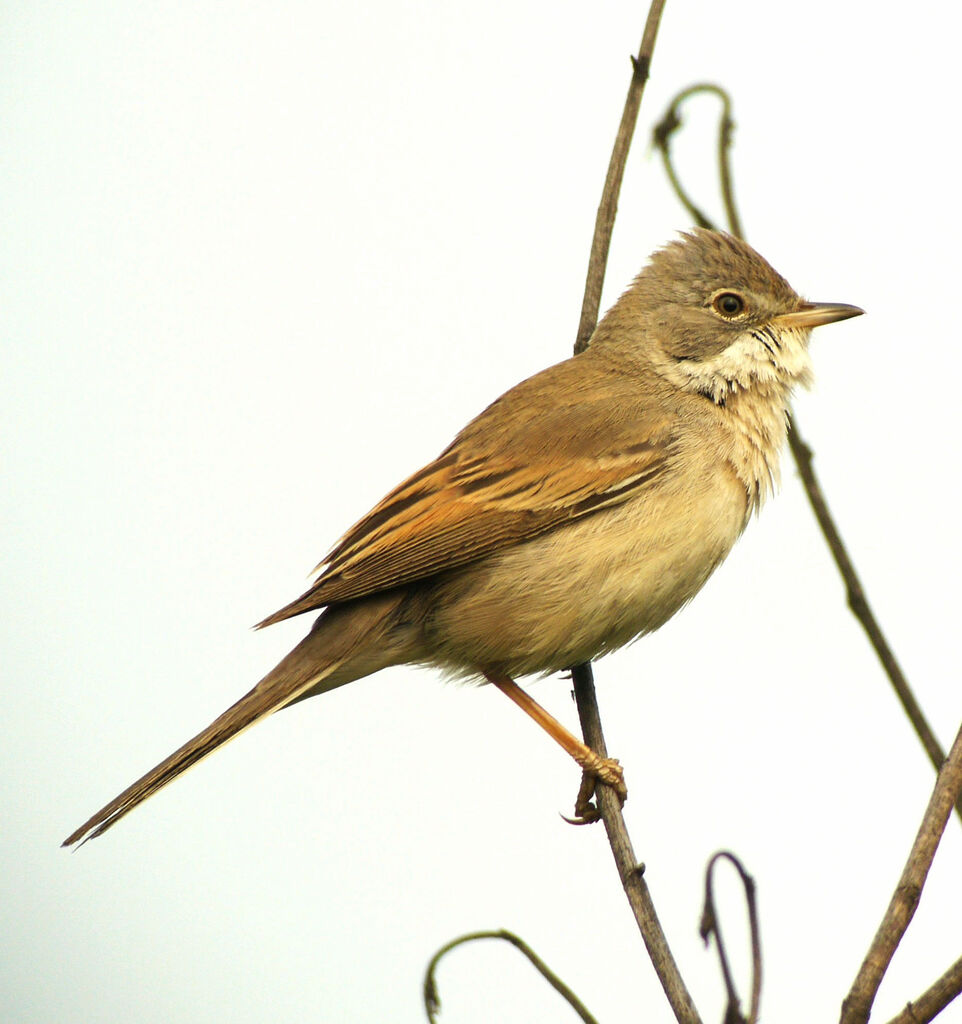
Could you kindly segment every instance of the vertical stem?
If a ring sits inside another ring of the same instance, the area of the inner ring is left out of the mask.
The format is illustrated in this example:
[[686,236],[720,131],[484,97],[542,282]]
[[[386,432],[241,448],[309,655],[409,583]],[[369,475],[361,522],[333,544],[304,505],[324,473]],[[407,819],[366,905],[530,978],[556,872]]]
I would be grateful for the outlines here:
[[[655,43],[665,0],[652,0],[638,55],[633,60],[633,73],[613,150],[597,215],[575,348],[575,355],[585,349],[597,323],[602,288],[619,192]],[[700,1024],[700,1019],[668,946],[626,830],[619,799],[613,790],[605,785],[599,785],[596,797],[622,883],[657,974],[677,1020],[686,1024]],[[607,756],[590,663],[572,668],[572,679],[585,741],[601,757]]]

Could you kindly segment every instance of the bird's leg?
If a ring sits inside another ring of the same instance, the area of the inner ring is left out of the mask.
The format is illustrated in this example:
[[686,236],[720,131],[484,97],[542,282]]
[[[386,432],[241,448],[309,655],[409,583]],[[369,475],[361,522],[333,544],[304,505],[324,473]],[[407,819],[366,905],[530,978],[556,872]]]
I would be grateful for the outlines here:
[[598,819],[598,812],[589,801],[594,793],[596,781],[600,781],[612,787],[623,804],[628,795],[620,762],[612,758],[602,758],[552,716],[510,678],[496,676],[485,673],[486,678],[507,696],[555,740],[583,769],[583,778],[576,805],[574,823],[584,823]]

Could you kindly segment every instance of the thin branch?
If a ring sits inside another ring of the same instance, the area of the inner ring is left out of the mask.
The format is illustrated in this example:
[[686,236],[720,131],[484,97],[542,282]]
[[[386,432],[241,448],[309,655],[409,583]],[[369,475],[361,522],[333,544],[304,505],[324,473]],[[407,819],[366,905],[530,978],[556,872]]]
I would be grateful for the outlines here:
[[916,1000],[907,1004],[903,1010],[888,1022],[890,1024],[927,1024],[937,1016],[954,999],[962,993],[962,957],[960,957],[945,973]]
[[[739,858],[729,851],[719,851],[712,856],[706,869],[705,894],[700,933],[706,943],[714,935],[728,1000],[725,1017],[726,1024],[756,1024],[759,1016],[762,972],[761,944],[754,879],[745,869]],[[713,890],[713,876],[715,864],[722,858],[727,859],[738,872],[744,887],[749,920],[752,954],[752,975],[750,1011],[747,1019],[742,1015],[739,1000],[732,976],[728,956],[715,906]]]
[[[596,799],[621,881],[650,958],[677,1020],[682,1024],[701,1024],[701,1019],[681,976],[659,921],[648,886],[644,879],[644,865],[638,862],[625,825],[619,798],[610,787],[603,785],[597,788]],[[586,743],[601,756],[607,756],[594,689],[590,663],[575,667],[572,674],[581,723]],[[578,689],[580,675],[582,683],[587,680],[588,693]]]
[[597,212],[579,326],[574,349],[575,355],[585,349],[597,323],[610,243],[621,185],[645,85],[648,78],[652,55],[665,0],[652,0],[649,10],[638,55],[632,58],[633,72],[620,123],[610,159],[601,199]]
[[933,858],[953,807],[962,792],[962,726],[960,728],[948,758],[942,767],[909,857],[882,921],[848,995],[842,1003],[841,1024],[865,1024],[868,1020],[876,994],[894,953],[914,914]]
[[[597,323],[602,288],[620,187],[647,77],[665,0],[652,0],[648,14],[638,55],[633,60],[633,73],[613,150],[597,215],[575,348],[576,354],[584,350]],[[653,965],[677,1020],[683,1024],[700,1024],[699,1016],[668,946],[624,823],[619,798],[608,786],[600,785],[596,796],[618,872]],[[590,663],[573,667],[572,680],[585,741],[598,755],[607,756]]]
[[[945,754],[927,721],[872,611],[857,573],[830,512],[812,464],[812,452],[799,433],[795,420],[790,418],[788,439],[808,500],[846,588],[848,606],[863,628],[908,718],[937,773],[945,759]],[[672,136],[681,126],[680,106],[693,95],[707,92],[718,96],[722,101],[717,160],[729,232],[740,237],[742,233],[730,174],[730,151],[734,122],[731,116],[731,101],[726,91],[714,84],[702,83],[683,90],[671,102],[664,116],[653,132],[653,141],[662,154],[668,176],[679,200],[699,226],[718,229],[694,203],[681,183],[675,170],[670,147]],[[962,821],[962,796],[956,803],[957,814]]]
[[498,939],[508,942],[520,951],[548,982],[569,1004],[585,1024],[597,1024],[596,1020],[574,993],[537,955],[521,938],[509,931],[502,929],[490,931],[479,931],[463,935],[447,943],[438,950],[431,959],[426,970],[423,986],[423,997],[426,1014],[431,1024],[436,1024],[441,1005],[435,978],[436,969],[441,959],[450,951],[460,945],[483,939]]
[[[848,606],[862,626],[880,661],[902,706],[937,772],[945,760],[945,754],[928,723],[872,611],[858,576],[831,515],[812,465],[812,451],[799,434],[795,422],[790,421],[789,444],[812,509],[846,588]],[[955,802],[956,813],[962,821],[962,795]]]

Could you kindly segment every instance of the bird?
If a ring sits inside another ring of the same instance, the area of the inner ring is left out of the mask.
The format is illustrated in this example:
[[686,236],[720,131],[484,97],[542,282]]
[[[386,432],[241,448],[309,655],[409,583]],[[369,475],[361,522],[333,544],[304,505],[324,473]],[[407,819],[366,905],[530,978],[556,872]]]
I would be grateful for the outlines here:
[[515,681],[520,677],[550,675],[616,650],[662,625],[697,594],[776,486],[793,391],[813,380],[809,344],[812,328],[863,314],[857,305],[805,301],[747,242],[729,234],[698,228],[680,234],[655,253],[597,326],[585,350],[524,380],[481,411],[434,460],[402,482],[342,536],[315,570],[309,590],[258,624],[258,629],[304,613],[319,612],[305,638],[245,695],[194,737],[89,818],[62,843],[69,847],[101,835],[138,805],[216,749],[271,713],[396,664],[417,664],[438,668],[446,676],[492,683],[518,704],[572,756],[590,779],[613,786],[623,802],[627,790],[619,761],[597,755],[536,703]]

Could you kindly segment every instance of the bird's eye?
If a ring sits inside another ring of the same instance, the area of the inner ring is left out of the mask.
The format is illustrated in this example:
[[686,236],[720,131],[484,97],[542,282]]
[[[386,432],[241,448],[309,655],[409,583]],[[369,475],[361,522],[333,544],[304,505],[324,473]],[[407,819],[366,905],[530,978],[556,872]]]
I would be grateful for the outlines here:
[[715,311],[726,318],[734,318],[744,311],[745,307],[745,301],[739,294],[732,292],[723,292],[714,297],[712,305]]

